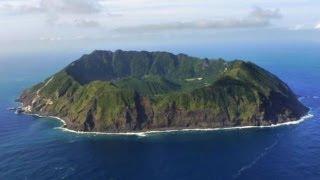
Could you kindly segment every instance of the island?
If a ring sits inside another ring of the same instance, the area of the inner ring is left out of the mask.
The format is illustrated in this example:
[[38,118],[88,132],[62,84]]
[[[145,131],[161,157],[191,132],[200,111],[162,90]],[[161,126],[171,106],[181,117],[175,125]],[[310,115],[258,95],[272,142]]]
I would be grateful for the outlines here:
[[59,117],[64,120],[67,128],[78,131],[95,132],[138,132],[154,130],[186,129],[196,129],[249,126],[264,126],[298,120],[308,112],[308,108],[304,106],[290,88],[282,81],[278,77],[253,63],[241,60],[227,61],[220,59],[197,58],[182,54],[174,54],[166,52],[126,51],[118,50],[113,52],[109,51],[96,50],[91,53],[84,55],[44,81],[24,91],[19,98],[22,105],[22,109],[25,113]]

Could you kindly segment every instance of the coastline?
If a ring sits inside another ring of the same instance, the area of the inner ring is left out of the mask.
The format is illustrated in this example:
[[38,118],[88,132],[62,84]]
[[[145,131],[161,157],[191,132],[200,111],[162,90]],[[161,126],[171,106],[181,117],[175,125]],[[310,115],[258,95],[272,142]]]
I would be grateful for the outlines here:
[[250,129],[271,128],[293,125],[299,124],[306,120],[311,118],[315,116],[309,112],[306,115],[300,118],[299,120],[286,122],[277,124],[273,124],[266,126],[245,126],[233,127],[213,128],[192,128],[188,129],[188,128],[184,129],[154,130],[149,131],[133,132],[121,132],[117,133],[99,132],[89,132],[72,130],[65,127],[66,126],[66,122],[62,118],[54,116],[44,116],[37,114],[33,114],[25,113],[23,114],[34,116],[36,116],[40,118],[50,118],[55,119],[61,122],[62,122],[62,126],[55,128],[66,132],[78,134],[93,135],[102,135],[123,136],[133,136],[146,137],[147,135],[158,134],[177,132],[187,132],[206,131],[210,131],[229,130]]

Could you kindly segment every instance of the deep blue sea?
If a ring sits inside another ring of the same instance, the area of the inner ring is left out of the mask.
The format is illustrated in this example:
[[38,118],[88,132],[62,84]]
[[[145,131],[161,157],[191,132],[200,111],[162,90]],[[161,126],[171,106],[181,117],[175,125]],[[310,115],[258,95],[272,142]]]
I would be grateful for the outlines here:
[[101,179],[238,179],[256,179],[263,180],[278,179],[299,180],[320,179],[320,50],[320,45],[314,44],[296,44],[292,43],[284,45],[250,45],[244,47],[240,45],[231,45],[224,47],[218,47],[208,44],[203,47],[162,48],[161,50],[169,50],[175,52],[182,52],[196,56],[207,57],[223,57],[231,60],[236,58],[250,60],[272,72],[289,84],[296,94],[302,97],[301,101],[310,108],[314,117],[306,120],[300,124],[273,128],[226,130],[203,132],[178,132],[158,134],[152,134],[144,137],[136,136],[82,135],[63,131],[59,129],[61,122],[48,118],[40,118],[24,115],[16,115],[6,109],[15,105],[14,100],[22,90],[44,79],[80,56],[83,53],[63,54],[40,54],[12,56],[0,58],[0,179]]

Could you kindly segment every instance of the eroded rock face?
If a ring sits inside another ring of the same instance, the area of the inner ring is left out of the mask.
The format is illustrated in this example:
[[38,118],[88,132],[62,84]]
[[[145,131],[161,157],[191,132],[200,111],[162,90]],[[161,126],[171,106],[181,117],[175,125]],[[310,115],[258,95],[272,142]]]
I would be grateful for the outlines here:
[[23,92],[20,99],[23,105],[23,110],[29,113],[37,113],[43,115],[57,116],[64,119],[68,128],[83,131],[98,131],[117,132],[140,131],[160,129],[203,128],[227,127],[252,125],[256,126],[273,124],[296,120],[300,118],[308,112],[308,108],[301,104],[288,86],[274,75],[250,62],[238,61],[227,62],[222,60],[212,60],[190,57],[182,54],[176,55],[164,52],[108,51],[96,51],[81,58],[46,80]]

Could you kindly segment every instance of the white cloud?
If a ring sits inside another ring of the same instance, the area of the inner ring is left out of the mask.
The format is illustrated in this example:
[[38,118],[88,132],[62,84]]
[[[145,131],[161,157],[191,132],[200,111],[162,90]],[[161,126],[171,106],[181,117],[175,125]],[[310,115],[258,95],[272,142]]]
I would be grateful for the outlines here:
[[76,35],[74,36],[63,37],[59,36],[48,36],[40,37],[39,40],[42,41],[52,42],[57,41],[63,41],[78,40],[82,40],[87,39],[87,37],[82,35]]
[[60,41],[63,39],[60,37],[40,37],[40,40],[43,41]]
[[74,22],[76,26],[80,27],[89,28],[99,27],[100,25],[100,23],[98,21],[85,19],[76,19]]
[[56,13],[77,14],[88,14],[97,13],[101,11],[101,8],[99,3],[95,0],[41,0],[39,1],[31,1],[33,2],[27,1],[22,1],[19,3],[10,2],[2,3],[0,7],[2,11],[13,12],[22,14],[29,13]]
[[17,15],[35,15],[37,14],[46,16],[46,22],[51,25],[64,24],[68,21],[74,21],[73,24],[79,27],[96,27],[100,24],[96,22],[87,18],[81,19],[83,17],[89,16],[101,13],[103,9],[102,5],[100,4],[98,0],[39,0],[37,1],[16,1],[0,3],[0,11],[9,13],[13,13]]
[[271,20],[276,19],[283,18],[279,10],[279,9],[272,10],[259,8],[260,7],[255,7],[246,17],[240,18],[225,18],[210,20],[199,20],[187,22],[177,22],[157,24],[150,24],[138,26],[128,27],[124,27],[116,29],[116,31],[121,32],[136,32],[155,31],[174,30],[197,29],[218,29],[241,28],[256,28],[270,26]]
[[294,26],[289,28],[289,30],[297,31],[301,30],[306,29],[305,25],[301,24],[298,24]]
[[[255,39],[277,35],[276,31],[283,30],[289,33],[305,33],[301,38],[316,36],[320,27],[314,23],[319,21],[320,11],[320,1],[302,0],[281,0],[277,1],[263,0],[180,0],[60,0],[0,0],[0,44],[1,50],[8,49],[8,43],[15,42],[11,49],[39,47],[46,43],[50,45],[57,43],[57,49],[66,42],[70,41],[71,47],[77,43],[71,42],[81,39],[82,44],[78,43],[79,47],[95,43],[101,38],[105,44],[118,43],[119,39],[126,43],[135,43],[142,38],[147,42],[154,43],[169,40],[173,42],[183,41],[187,38],[194,40],[200,39],[205,41],[214,34],[220,34],[216,37],[228,39],[232,35],[242,37],[241,33],[247,32],[247,38]],[[261,31],[268,32],[262,35]],[[287,37],[285,32],[282,37]],[[141,34],[130,32],[142,32]]]
[[281,14],[279,9],[269,10],[271,9],[263,9],[259,7],[255,7],[251,13],[250,12],[250,17],[254,17],[260,19],[275,19],[282,18],[282,14]]
[[316,24],[316,26],[314,28],[318,30],[320,30],[320,23]]

